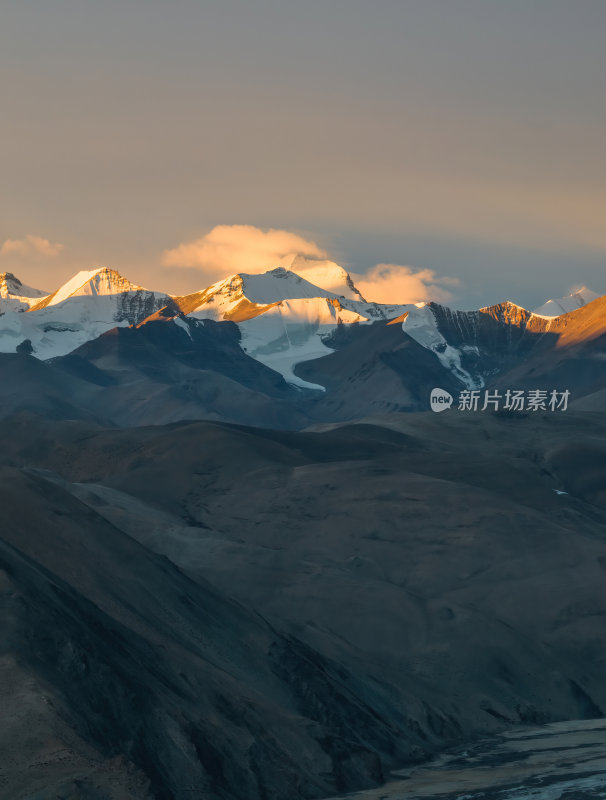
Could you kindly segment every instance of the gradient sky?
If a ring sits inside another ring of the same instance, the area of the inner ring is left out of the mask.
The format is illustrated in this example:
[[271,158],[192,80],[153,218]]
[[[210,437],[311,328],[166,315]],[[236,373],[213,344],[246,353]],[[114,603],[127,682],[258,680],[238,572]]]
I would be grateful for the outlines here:
[[204,270],[163,265],[162,252],[203,236],[216,225],[244,224],[293,231],[317,243],[329,256],[361,274],[377,263],[398,264],[461,281],[452,293],[461,308],[507,299],[532,307],[581,283],[606,294],[606,3],[601,0],[317,0],[220,0],[4,0],[0,11],[1,129],[0,243],[35,235],[50,241],[52,248],[8,248],[0,258],[0,270],[13,270],[29,283],[50,289],[77,270],[107,264],[148,287],[183,293],[205,285]]

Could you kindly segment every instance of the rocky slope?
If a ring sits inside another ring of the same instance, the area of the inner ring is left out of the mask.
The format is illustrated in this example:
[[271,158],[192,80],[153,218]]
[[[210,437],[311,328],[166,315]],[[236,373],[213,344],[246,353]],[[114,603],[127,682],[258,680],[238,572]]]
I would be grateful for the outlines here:
[[[606,298],[599,298],[576,310],[551,318],[534,314],[511,303],[504,303],[471,312],[460,312],[432,303],[422,308],[411,310],[402,324],[404,331],[425,347],[435,353],[441,363],[471,389],[493,384],[515,388],[551,388],[571,382],[579,397],[606,385],[606,376],[602,367],[606,329]],[[594,384],[582,375],[582,362],[586,363],[586,373],[593,373]]]

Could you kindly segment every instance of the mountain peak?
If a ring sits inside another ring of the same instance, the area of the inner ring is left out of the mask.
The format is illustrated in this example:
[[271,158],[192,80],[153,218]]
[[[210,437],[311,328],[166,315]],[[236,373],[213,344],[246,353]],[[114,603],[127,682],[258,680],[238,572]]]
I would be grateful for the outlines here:
[[187,313],[209,307],[218,314],[217,318],[232,318],[232,312],[235,308],[239,309],[242,303],[252,306],[269,306],[286,300],[310,298],[329,298],[335,295],[318,287],[296,273],[283,267],[278,267],[263,273],[237,273],[227,277],[210,286],[206,290],[176,299],[181,309],[188,309]]
[[138,286],[122,276],[115,270],[105,267],[101,267],[90,271],[80,271],[53,293],[35,306],[30,310],[37,310],[58,304],[71,297],[86,296],[103,296],[121,294],[132,291],[142,291],[143,287]]
[[313,284],[325,290],[348,299],[366,301],[355,285],[349,273],[337,263],[330,261],[309,260],[302,256],[297,256],[291,265],[291,271]]
[[547,317],[556,317],[582,307],[587,304],[598,298],[598,294],[584,286],[579,289],[574,290],[568,295],[562,298],[548,300],[541,306],[534,310],[535,315]]
[[46,297],[46,293],[40,290],[24,285],[12,272],[2,272],[0,275],[0,299],[1,303],[0,308],[3,312],[7,310],[25,310],[31,306],[39,302],[40,298]]
[[7,286],[21,287],[22,285],[21,281],[11,272],[2,272],[0,275],[0,286],[4,287]]
[[514,301],[506,300],[499,303],[492,304],[492,305],[480,308],[480,312],[488,312],[494,310],[502,310],[509,311],[520,310],[525,312],[528,314],[532,313],[522,306],[513,302]]

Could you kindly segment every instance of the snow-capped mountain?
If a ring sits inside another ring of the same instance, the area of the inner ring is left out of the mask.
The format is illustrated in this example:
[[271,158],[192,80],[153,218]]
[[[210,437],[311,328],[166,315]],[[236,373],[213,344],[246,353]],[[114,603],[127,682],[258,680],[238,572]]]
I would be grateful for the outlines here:
[[131,282],[112,269],[106,268],[99,268],[95,270],[79,272],[57,290],[33,306],[31,310],[36,311],[53,306],[57,306],[69,299],[74,299],[82,297],[92,298],[115,297],[119,298],[119,315],[127,319],[132,318],[131,324],[146,311],[148,306],[154,306],[150,296],[166,298],[167,294],[151,292]]
[[332,261],[309,260],[302,256],[297,256],[290,265],[290,270],[311,283],[331,293],[348,299],[366,301],[354,283],[350,275],[344,268]]
[[[185,313],[196,319],[228,320],[239,324],[243,350],[283,374],[290,382],[308,385],[294,375],[293,366],[300,361],[330,353],[324,341],[341,324],[364,323],[396,316],[405,310],[405,306],[389,306],[366,302],[345,270],[336,263],[300,260],[296,264],[308,278],[282,267],[262,274],[237,274],[224,279],[200,292],[178,297],[146,290],[108,268],[80,272],[49,296],[38,292],[25,309],[26,316],[10,309],[0,320],[0,352],[14,352],[16,347],[25,340],[31,341],[34,356],[46,359],[65,354],[114,327],[140,323],[163,307],[168,307],[168,314]],[[13,277],[5,292],[16,298],[17,280]]]
[[[242,348],[256,359],[278,371],[292,383],[309,386],[293,373],[295,363],[332,352],[325,342],[340,324],[363,323],[392,318],[402,313],[407,307],[382,305],[365,302],[345,269],[331,262],[310,262],[300,259],[296,264],[306,275],[324,285],[318,285],[288,269],[280,268],[261,274],[239,274],[228,277],[199,292],[179,297],[146,290],[108,268],[80,272],[53,293],[46,295],[40,292],[29,304],[26,315],[11,310],[0,317],[0,352],[14,352],[17,346],[26,340],[30,340],[35,357],[46,359],[66,354],[114,327],[138,324],[166,306],[168,315],[189,314],[192,318],[236,322],[240,328]],[[6,292],[16,297],[17,279],[13,279]]]
[[411,309],[402,324],[403,330],[420,344],[433,351],[445,368],[470,389],[479,388],[490,382],[491,378],[514,360],[521,357],[537,343],[539,337],[552,329],[554,320],[533,313],[511,302],[507,301],[474,311],[456,311],[436,303],[431,303]]
[[175,299],[183,313],[192,314],[199,318],[239,321],[252,318],[266,311],[270,305],[289,299],[316,298],[320,297],[327,298],[335,295],[310,283],[291,271],[281,267],[261,274],[249,274],[243,273],[232,275],[210,286],[203,291]]
[[[282,374],[290,382],[307,388],[322,389],[323,387],[308,383],[295,375],[294,368],[297,363],[326,355],[333,351],[325,343],[338,325],[369,322],[396,317],[404,312],[409,306],[385,305],[365,302],[346,270],[331,262],[301,262],[300,266],[307,276],[333,288],[323,288],[289,269],[280,267],[262,274],[236,274],[214,284],[204,291],[175,299],[180,311],[198,319],[229,320],[237,322],[242,334],[242,347],[248,354]],[[336,294],[341,290],[347,294]]]
[[66,354],[85,342],[95,338],[111,328],[136,324],[171,300],[167,294],[150,291],[132,283],[114,271],[106,268],[100,268],[96,270],[80,272],[53,293],[33,304],[26,313],[8,312],[0,317],[0,352],[14,352],[17,345],[27,339],[31,342],[35,356],[44,359]]
[[599,295],[586,287],[582,288],[573,292],[565,297],[557,299],[550,299],[532,312],[536,315],[551,317],[555,317],[574,310],[583,306],[591,302],[599,297]]
[[25,285],[13,274],[9,272],[0,273],[0,314],[10,311],[24,311],[37,304],[42,298],[46,297],[47,293],[43,291]]
[[[200,318],[229,319],[236,321],[253,318],[266,311],[268,306],[288,300],[338,299],[344,308],[360,313],[368,318],[381,319],[390,318],[403,305],[382,305],[365,301],[346,271],[330,262],[321,262],[319,266],[304,268],[306,276],[282,267],[256,274],[239,273],[225,278],[200,292],[174,298],[182,312],[188,314],[193,313]],[[336,288],[322,288],[320,282],[326,286]],[[318,282],[311,282],[312,276]]]
[[[602,297],[591,301],[572,311],[555,316],[541,315],[529,311],[511,302],[507,302],[469,312],[455,311],[435,303],[410,310],[402,324],[403,330],[420,344],[433,352],[443,365],[468,388],[477,388],[493,383],[510,370],[516,369],[517,380],[536,378],[543,370],[543,366],[577,359],[577,370],[587,371],[584,382],[594,379],[599,383],[606,359],[603,340],[606,335],[606,298]],[[582,368],[578,363],[578,358],[589,359]],[[532,365],[527,374],[521,367],[526,364]],[[559,380],[565,379],[563,369]],[[572,375],[570,379],[578,380],[580,373],[576,377]],[[553,378],[557,377],[554,369]]]
[[[325,391],[330,383],[330,356],[345,345],[368,366],[385,357],[386,363],[397,364],[398,381],[421,380],[441,369],[457,384],[471,389],[494,384],[499,377],[542,354],[576,351],[578,343],[593,342],[606,332],[605,304],[586,289],[557,302],[563,308],[574,303],[583,305],[564,314],[533,313],[509,301],[470,312],[457,311],[435,303],[388,305],[366,302],[345,269],[334,263],[296,259],[292,264],[299,272],[281,267],[259,274],[240,273],[228,277],[199,292],[179,297],[148,290],[107,268],[80,272],[50,295],[23,286],[13,274],[0,277],[0,308],[0,352],[12,353],[28,339],[36,357],[44,360],[67,354],[114,328],[140,324],[149,320],[173,320],[176,326],[184,326],[184,316],[196,321],[229,322],[236,325],[239,344],[243,352],[278,373],[291,385]],[[388,323],[401,331],[403,351],[391,333],[369,333],[374,323]],[[411,339],[431,355],[431,361],[403,345]],[[590,344],[593,365],[587,374],[596,374],[596,345]],[[415,359],[409,375],[406,370],[404,351]],[[302,369],[300,365],[322,359],[323,367]],[[366,374],[379,374],[382,368],[368,367]],[[354,340],[343,333],[358,330]],[[384,342],[388,342],[389,353],[381,354]],[[540,311],[558,310],[545,304]],[[339,371],[348,371],[340,359]],[[408,407],[401,399],[395,405]],[[354,369],[350,380],[358,380]],[[19,350],[28,352],[28,344]]]

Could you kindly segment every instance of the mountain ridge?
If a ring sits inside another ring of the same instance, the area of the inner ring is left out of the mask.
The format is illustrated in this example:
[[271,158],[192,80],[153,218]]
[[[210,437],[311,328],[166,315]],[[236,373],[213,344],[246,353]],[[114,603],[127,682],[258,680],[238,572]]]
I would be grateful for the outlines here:
[[[578,398],[590,393],[599,405],[606,382],[602,375],[603,337],[606,332],[606,298],[597,298],[559,316],[534,313],[508,300],[473,311],[460,311],[435,302],[397,305],[366,303],[346,271],[331,262],[309,262],[302,259],[301,271],[349,293],[349,297],[314,284],[283,266],[260,274],[237,273],[189,295],[173,296],[147,290],[106,267],[80,272],[53,293],[37,300],[29,309],[10,310],[0,315],[0,349],[13,353],[18,346],[44,360],[73,354],[90,379],[110,380],[95,373],[99,365],[89,357],[95,348],[78,349],[115,328],[144,327],[152,323],[172,321],[191,342],[200,338],[195,325],[205,321],[236,326],[238,336],[230,357],[235,365],[243,352],[300,391],[317,393],[312,418],[321,409],[340,420],[378,408],[420,410],[431,382],[454,391],[461,388],[478,389],[512,380],[529,384],[533,377],[554,380],[557,364],[564,364]],[[190,369],[207,369],[192,351]],[[178,337],[166,328],[166,340],[178,349]],[[9,275],[6,291],[18,289],[17,278]],[[160,357],[175,365],[173,355],[164,346]],[[377,375],[376,399],[367,375]],[[301,425],[297,402],[293,402],[293,418]],[[332,375],[342,375],[343,387],[337,387]],[[147,330],[141,331],[140,342],[148,341]],[[409,338],[424,350],[407,345]],[[209,354],[199,340],[200,353]],[[248,423],[255,422],[246,413],[243,418]],[[185,406],[198,416],[188,400]],[[380,328],[389,322],[391,332]],[[133,366],[135,376],[140,374],[139,366]],[[259,389],[264,381],[258,371]],[[346,394],[359,391],[357,399]]]

